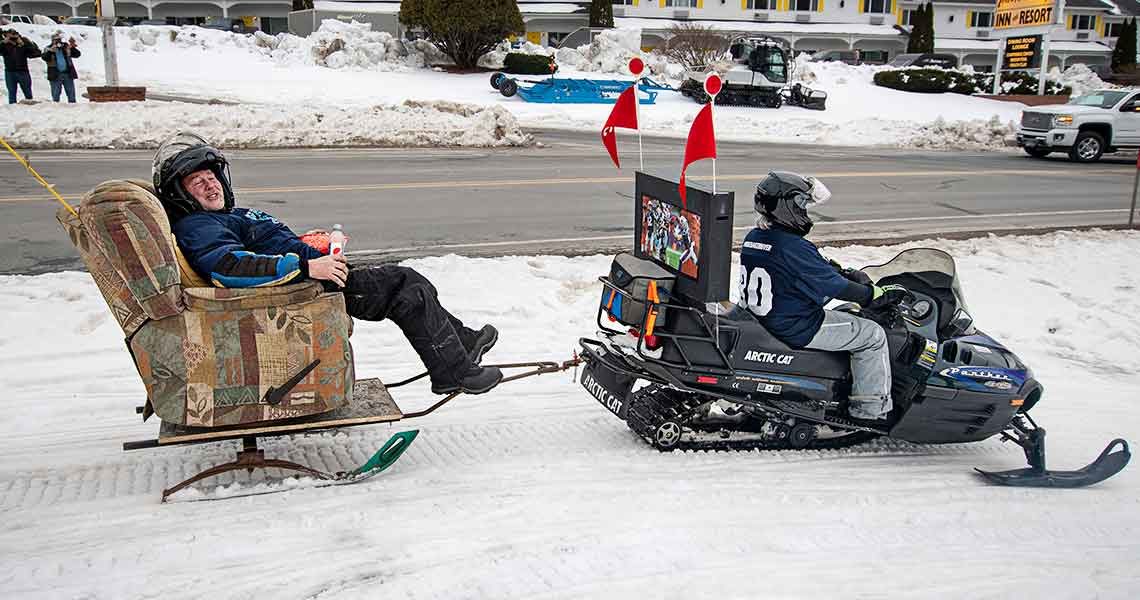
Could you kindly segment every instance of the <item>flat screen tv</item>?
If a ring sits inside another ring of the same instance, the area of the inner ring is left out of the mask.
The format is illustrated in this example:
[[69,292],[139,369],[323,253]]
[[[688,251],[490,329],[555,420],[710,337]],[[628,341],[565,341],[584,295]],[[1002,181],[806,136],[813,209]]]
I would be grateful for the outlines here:
[[717,302],[728,299],[731,263],[732,225],[734,192],[719,192],[715,195],[703,185],[688,183],[686,203],[681,201],[677,180],[637,172],[635,183],[634,219],[635,223],[634,254],[640,258],[652,260],[678,276],[673,293],[696,303]]

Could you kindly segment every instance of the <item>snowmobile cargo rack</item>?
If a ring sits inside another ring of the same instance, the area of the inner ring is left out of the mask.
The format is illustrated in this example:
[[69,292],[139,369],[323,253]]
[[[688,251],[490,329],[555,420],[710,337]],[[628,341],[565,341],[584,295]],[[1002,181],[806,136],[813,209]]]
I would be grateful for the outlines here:
[[[234,461],[210,467],[163,491],[161,501],[165,503],[171,495],[201,480],[230,471],[276,468],[298,472],[326,482],[330,485],[354,483],[377,474],[392,465],[416,437],[418,430],[397,433],[361,467],[349,472],[326,473],[294,462],[277,459],[266,459],[258,444],[260,438],[276,437],[302,433],[309,433],[355,426],[394,422],[428,415],[464,392],[456,392],[446,396],[423,410],[405,413],[398,406],[388,390],[406,385],[424,378],[429,374],[425,372],[387,386],[378,378],[359,379],[354,383],[354,399],[351,405],[326,413],[285,420],[210,428],[192,427],[162,422],[157,439],[123,442],[123,450],[127,451],[179,445],[208,443],[241,439],[242,447]],[[503,369],[529,368],[529,370],[502,378],[504,383],[542,374],[565,371],[581,363],[576,357],[564,362],[543,361],[486,365]],[[143,407],[138,407],[136,413],[147,415]]]

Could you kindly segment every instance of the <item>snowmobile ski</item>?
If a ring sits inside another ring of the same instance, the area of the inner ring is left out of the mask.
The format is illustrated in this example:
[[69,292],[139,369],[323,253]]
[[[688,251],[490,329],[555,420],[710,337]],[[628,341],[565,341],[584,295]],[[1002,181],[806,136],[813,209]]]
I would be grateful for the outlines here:
[[[290,485],[291,482],[300,481],[301,475],[258,485],[246,492],[238,491],[220,494],[207,492],[199,496],[186,495],[184,499],[172,497],[195,480],[190,480],[181,485],[164,491],[162,503],[172,499],[177,502],[224,500],[233,498],[265,495],[303,488],[307,489],[354,484],[374,477],[392,466],[403,454],[419,434],[417,429],[394,434],[386,443],[363,464],[350,471],[343,471],[332,474],[304,467],[283,461],[263,460],[263,467],[288,468],[299,471],[316,479],[312,484],[302,486]],[[215,491],[223,489],[225,486],[218,486]],[[242,461],[240,455],[238,462],[231,464],[236,465]]]
[[[1130,461],[1130,450],[1127,441],[1117,438],[1110,443],[1094,461],[1079,470],[1061,471],[1054,471],[1044,468],[1043,441],[1041,447],[1040,464],[1034,464],[1032,459],[1030,467],[1000,472],[992,472],[979,469],[975,469],[982,477],[991,483],[1007,486],[1024,487],[1073,488],[1090,486],[1109,478],[1122,470]],[[1119,445],[1119,450],[1113,451]]]

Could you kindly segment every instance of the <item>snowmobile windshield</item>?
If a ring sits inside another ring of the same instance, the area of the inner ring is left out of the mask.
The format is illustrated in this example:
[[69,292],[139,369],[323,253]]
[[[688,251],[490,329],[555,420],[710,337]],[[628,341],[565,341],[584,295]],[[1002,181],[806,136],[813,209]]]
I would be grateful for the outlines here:
[[917,248],[903,251],[886,264],[866,267],[862,269],[877,285],[900,284],[911,290],[925,294],[935,299],[939,306],[938,329],[949,337],[972,332],[972,320],[957,276],[955,261],[947,252],[929,248]]

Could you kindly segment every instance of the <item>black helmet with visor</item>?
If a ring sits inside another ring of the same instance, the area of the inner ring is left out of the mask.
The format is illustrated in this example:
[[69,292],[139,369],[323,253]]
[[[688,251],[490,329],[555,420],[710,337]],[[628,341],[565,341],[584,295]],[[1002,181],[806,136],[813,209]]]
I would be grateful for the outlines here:
[[212,146],[202,137],[190,132],[179,132],[162,143],[157,150],[152,166],[152,178],[156,193],[163,205],[172,224],[191,213],[203,210],[202,206],[185,188],[182,183],[183,178],[192,173],[207,169],[213,172],[223,188],[225,210],[232,208],[235,202],[229,175],[228,161],[220,150]]
[[813,177],[806,177],[792,172],[772,171],[757,186],[754,200],[756,211],[762,215],[771,223],[798,235],[805,236],[810,232],[813,222],[808,212],[810,206],[824,204],[832,194],[820,181]]

